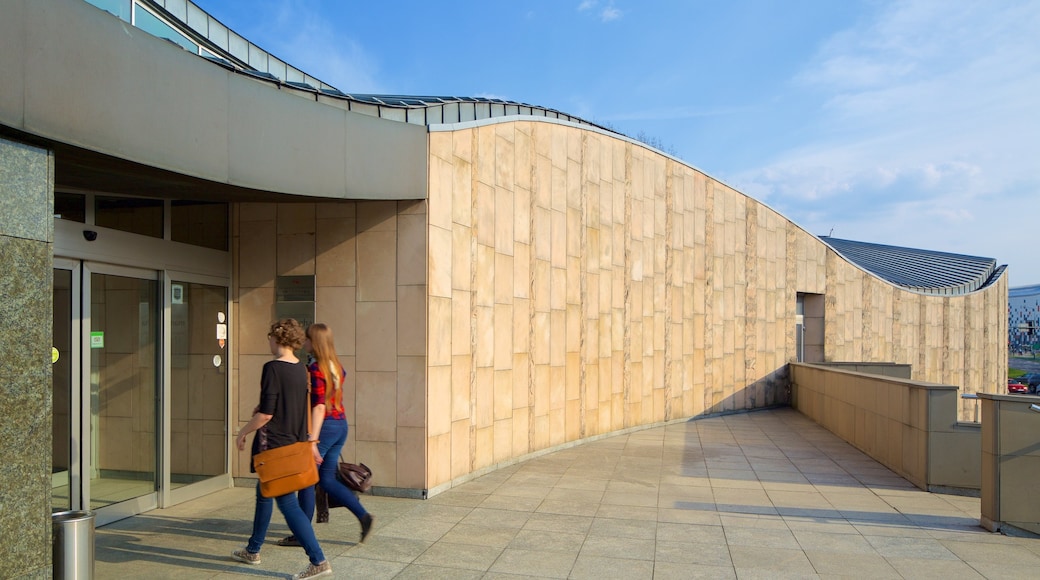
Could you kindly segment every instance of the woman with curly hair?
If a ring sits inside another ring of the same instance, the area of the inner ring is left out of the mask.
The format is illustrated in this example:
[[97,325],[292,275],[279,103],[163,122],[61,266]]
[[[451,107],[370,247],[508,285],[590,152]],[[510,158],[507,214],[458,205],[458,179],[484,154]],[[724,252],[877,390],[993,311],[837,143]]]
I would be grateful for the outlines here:
[[[308,370],[293,352],[304,343],[305,338],[302,326],[294,319],[281,319],[272,325],[268,334],[270,351],[275,358],[265,363],[262,371],[260,400],[251,419],[237,434],[236,443],[239,450],[244,450],[247,435],[256,431],[251,450],[252,457],[261,451],[310,440],[307,425],[307,408]],[[273,510],[273,502],[277,504],[294,536],[298,538],[310,561],[310,565],[293,579],[307,579],[331,575],[331,567],[318,543],[309,518],[300,507],[296,493],[290,493],[274,498],[265,498],[261,494],[258,480],[252,533],[246,546],[231,553],[235,560],[249,564],[260,564],[260,549],[264,541]]]
[[[347,507],[361,524],[360,541],[364,542],[372,528],[374,517],[366,511],[353,491],[344,485],[336,476],[341,452],[348,435],[348,425],[342,401],[343,387],[346,373],[337,356],[332,331],[326,324],[316,323],[307,329],[304,348],[313,356],[308,368],[311,379],[312,415],[313,431],[319,435],[315,458],[319,465],[319,484],[332,501]],[[299,502],[308,519],[313,515],[315,504],[315,487],[309,487],[299,492]],[[282,546],[300,545],[299,538],[294,534],[279,541]]]

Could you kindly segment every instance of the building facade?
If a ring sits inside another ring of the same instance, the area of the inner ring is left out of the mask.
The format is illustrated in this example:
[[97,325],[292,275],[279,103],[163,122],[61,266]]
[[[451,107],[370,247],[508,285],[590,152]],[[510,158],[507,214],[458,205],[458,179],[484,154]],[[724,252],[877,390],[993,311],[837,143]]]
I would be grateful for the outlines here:
[[795,360],[911,363],[913,379],[957,385],[967,392],[1000,392],[1006,376],[1007,276],[994,262],[971,279],[919,287],[875,271],[755,200],[683,162],[626,137],[551,109],[490,99],[349,95],[295,69],[239,37],[187,0],[115,0],[111,2],[0,0],[0,79],[0,236],[5,344],[0,531],[8,550],[0,559],[0,576],[48,576],[50,560],[48,509],[92,509],[101,524],[249,481],[248,455],[235,451],[230,436],[249,419],[258,395],[268,325],[281,315],[331,324],[348,373],[345,402],[352,431],[343,455],[373,467],[377,492],[421,498],[501,465],[590,438],[698,416],[788,404],[787,363]]
[[1008,348],[1010,352],[1017,354],[1031,354],[1035,351],[1040,351],[1040,285],[1009,288],[1008,307]]

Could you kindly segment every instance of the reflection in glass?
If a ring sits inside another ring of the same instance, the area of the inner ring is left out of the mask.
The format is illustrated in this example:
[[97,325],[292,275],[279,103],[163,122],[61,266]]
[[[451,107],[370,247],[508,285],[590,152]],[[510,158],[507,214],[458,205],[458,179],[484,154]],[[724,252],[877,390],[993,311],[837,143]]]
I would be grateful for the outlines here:
[[154,199],[95,196],[95,224],[99,226],[159,238],[163,238],[163,201]]
[[86,202],[85,195],[79,194],[59,192],[54,192],[54,218],[84,223],[86,214]]
[[94,509],[154,492],[156,488],[157,342],[157,281],[93,273],[91,277],[90,336],[90,436],[89,447],[91,471],[90,508]]
[[134,22],[135,26],[155,36],[169,40],[198,55],[198,45],[191,41],[167,24],[139,5],[135,4],[134,9],[135,20]]
[[107,11],[125,21],[130,23],[130,12],[131,0],[87,0],[90,4]]
[[71,443],[72,345],[72,274],[71,270],[55,269],[53,273],[53,346],[58,355],[52,366],[52,473],[51,477],[52,497],[52,512],[72,509],[70,490]]
[[171,240],[223,251],[228,250],[228,204],[220,202],[210,202],[175,200],[171,202]]
[[176,488],[227,472],[227,354],[229,350],[226,341],[227,290],[223,287],[175,281],[171,285],[171,431],[170,435],[171,487]]

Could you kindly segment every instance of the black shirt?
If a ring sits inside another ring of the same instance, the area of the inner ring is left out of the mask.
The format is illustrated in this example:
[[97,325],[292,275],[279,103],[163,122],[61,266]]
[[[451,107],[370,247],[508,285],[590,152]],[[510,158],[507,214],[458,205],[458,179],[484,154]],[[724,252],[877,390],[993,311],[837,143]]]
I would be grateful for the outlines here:
[[265,363],[262,371],[259,413],[272,415],[271,420],[257,431],[252,444],[252,456],[260,452],[261,439],[265,436],[261,432],[266,431],[266,449],[272,449],[308,439],[307,426],[308,403],[307,398],[308,377],[306,365],[302,362],[292,363],[275,360]]

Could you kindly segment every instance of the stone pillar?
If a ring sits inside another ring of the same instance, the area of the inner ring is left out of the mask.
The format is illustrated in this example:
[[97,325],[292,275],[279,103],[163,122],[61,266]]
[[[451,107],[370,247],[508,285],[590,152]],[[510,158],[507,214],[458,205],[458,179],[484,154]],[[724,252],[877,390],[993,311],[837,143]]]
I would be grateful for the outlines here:
[[47,578],[51,576],[50,467],[52,452],[52,400],[51,385],[53,222],[53,193],[54,165],[51,151],[0,138],[0,419],[0,542],[0,578]]

